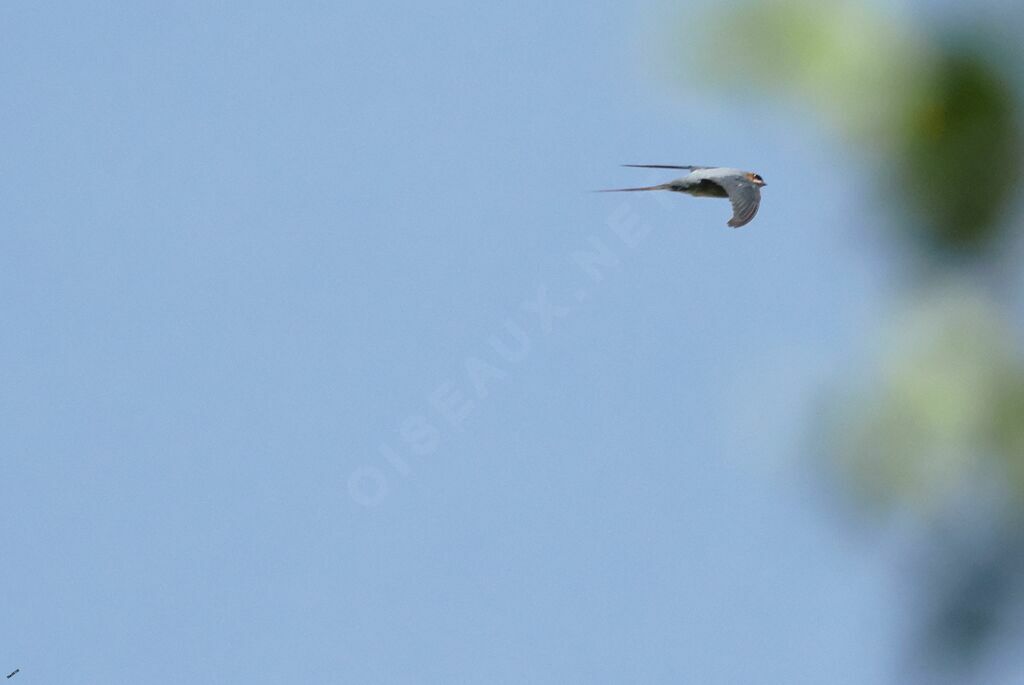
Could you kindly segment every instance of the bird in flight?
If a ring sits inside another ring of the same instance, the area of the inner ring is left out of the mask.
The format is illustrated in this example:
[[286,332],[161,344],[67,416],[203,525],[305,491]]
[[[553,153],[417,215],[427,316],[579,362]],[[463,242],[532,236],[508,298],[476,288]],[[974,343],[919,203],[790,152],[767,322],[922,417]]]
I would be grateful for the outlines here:
[[16,669],[5,677],[8,679],[10,679],[20,671],[20,668],[16,668]]
[[629,192],[662,190],[685,193],[697,197],[728,197],[732,205],[733,215],[727,225],[736,228],[745,225],[751,221],[757,213],[760,202],[760,188],[767,185],[760,175],[732,168],[696,166],[650,165],[630,165],[623,166],[635,168],[668,169],[689,170],[689,174],[678,179],[659,185],[645,187],[604,190],[597,192]]

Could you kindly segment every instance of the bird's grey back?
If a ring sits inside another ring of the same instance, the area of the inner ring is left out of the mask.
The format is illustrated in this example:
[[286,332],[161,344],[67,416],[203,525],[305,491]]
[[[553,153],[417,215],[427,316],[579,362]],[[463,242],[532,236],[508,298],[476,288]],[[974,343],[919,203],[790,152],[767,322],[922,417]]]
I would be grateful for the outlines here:
[[747,172],[736,168],[720,167],[708,167],[694,170],[688,177],[696,180],[703,179],[708,179],[713,180],[726,177],[741,177],[745,176]]

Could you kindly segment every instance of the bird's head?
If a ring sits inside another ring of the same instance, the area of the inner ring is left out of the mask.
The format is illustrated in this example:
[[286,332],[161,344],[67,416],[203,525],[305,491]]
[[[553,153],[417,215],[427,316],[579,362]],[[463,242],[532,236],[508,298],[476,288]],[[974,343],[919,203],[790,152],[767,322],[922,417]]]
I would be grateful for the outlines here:
[[758,174],[754,173],[747,173],[746,178],[758,186],[765,186],[766,184],[762,177]]

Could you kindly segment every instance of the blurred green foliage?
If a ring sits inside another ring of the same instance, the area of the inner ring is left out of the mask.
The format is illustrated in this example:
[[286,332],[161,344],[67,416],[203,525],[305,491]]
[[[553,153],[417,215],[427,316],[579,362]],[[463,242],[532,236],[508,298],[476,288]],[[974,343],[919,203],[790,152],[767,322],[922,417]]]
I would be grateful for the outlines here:
[[864,346],[878,348],[864,368],[836,380],[830,410],[817,430],[826,436],[817,451],[827,458],[836,483],[869,513],[914,512],[922,525],[916,548],[932,549],[931,558],[921,565],[919,586],[929,597],[922,621],[922,651],[936,668],[975,663],[1000,627],[1011,596],[1024,590],[1024,359],[1015,331],[1020,325],[1005,307],[1008,293],[997,292],[987,276],[1019,223],[1010,214],[1021,188],[1024,147],[1023,80],[1011,78],[1024,72],[1019,46],[1007,53],[995,38],[1015,31],[986,23],[981,12],[950,30],[862,3],[833,0],[742,1],[713,5],[707,18],[686,17],[681,63],[709,89],[786,101],[811,125],[819,123],[848,143],[848,151],[867,166],[889,216],[894,257],[915,256],[904,271],[910,278],[907,297],[894,305],[892,321],[882,335],[867,334]]
[[702,24],[711,27],[692,40],[683,41],[683,62],[697,66],[694,71],[708,86],[771,96],[783,95],[820,114],[845,134],[856,137],[861,142],[879,141],[879,136],[890,137],[893,124],[921,86],[928,59],[927,50],[919,41],[892,28],[891,22],[860,4],[833,1],[780,0],[773,2],[749,2],[719,5]]
[[999,467],[1017,460],[999,428],[1003,417],[1006,379],[1013,378],[1018,367],[1008,329],[998,310],[980,293],[961,283],[911,301],[891,325],[878,354],[860,374],[855,384],[845,391],[830,433],[829,449],[848,484],[856,489],[864,501],[880,507],[911,506],[927,515],[940,508],[976,470],[982,454],[998,458]]
[[713,28],[687,44],[685,62],[700,65],[693,71],[713,87],[784,97],[817,114],[877,164],[882,193],[915,245],[939,258],[970,256],[996,244],[1007,210],[1021,182],[1022,118],[1013,85],[1002,74],[1014,65],[1002,65],[1002,57],[987,49],[982,33],[971,31],[971,40],[922,33],[909,21],[901,22],[864,4],[834,0],[782,0],[726,5],[715,10],[707,23]]
[[899,145],[892,152],[897,172],[896,191],[905,195],[909,207],[918,220],[911,224],[922,242],[947,254],[969,253],[994,245],[1008,206],[1014,198],[1021,180],[1021,144],[1020,117],[1011,87],[981,51],[953,43],[942,52],[930,72],[931,80],[923,98],[908,105]]

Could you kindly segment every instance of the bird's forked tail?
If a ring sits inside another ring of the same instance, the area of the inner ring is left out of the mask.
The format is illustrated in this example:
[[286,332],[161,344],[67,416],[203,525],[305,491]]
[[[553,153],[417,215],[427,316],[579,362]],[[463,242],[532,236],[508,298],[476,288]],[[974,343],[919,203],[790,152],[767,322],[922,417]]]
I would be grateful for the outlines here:
[[614,189],[598,190],[593,192],[607,193],[614,192],[629,192],[648,191],[665,190],[669,188],[671,184],[662,184],[648,187],[642,187],[626,188]]

